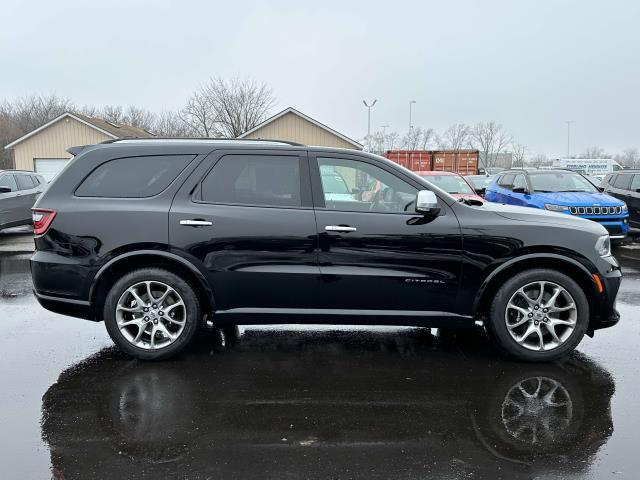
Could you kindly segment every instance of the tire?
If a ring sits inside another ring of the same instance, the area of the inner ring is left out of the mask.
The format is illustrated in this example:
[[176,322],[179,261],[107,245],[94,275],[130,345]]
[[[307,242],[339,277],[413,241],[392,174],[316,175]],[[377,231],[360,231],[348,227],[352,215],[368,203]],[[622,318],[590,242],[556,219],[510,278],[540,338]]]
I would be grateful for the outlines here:
[[[497,293],[491,305],[489,327],[489,333],[499,348],[503,353],[521,360],[533,362],[544,362],[559,358],[573,350],[581,341],[587,329],[589,321],[589,305],[583,289],[573,280],[561,272],[548,269],[533,269],[524,271],[507,280]],[[554,308],[543,309],[551,299],[556,290],[560,291],[554,303]],[[518,293],[521,288],[527,293],[533,304]],[[545,294],[542,301],[536,303],[541,288]],[[551,335],[551,328],[556,333],[555,340]],[[518,341],[522,336],[525,340]]]
[[[143,360],[158,360],[170,358],[182,351],[192,339],[201,323],[201,310],[196,294],[190,284],[175,274],[159,268],[144,268],[126,274],[114,283],[106,297],[103,309],[103,317],[108,332],[113,341],[122,351],[131,356]],[[142,307],[136,299],[133,293],[137,295],[142,304]],[[154,304],[154,300],[162,300],[162,304]],[[166,298],[162,298],[166,291]]]

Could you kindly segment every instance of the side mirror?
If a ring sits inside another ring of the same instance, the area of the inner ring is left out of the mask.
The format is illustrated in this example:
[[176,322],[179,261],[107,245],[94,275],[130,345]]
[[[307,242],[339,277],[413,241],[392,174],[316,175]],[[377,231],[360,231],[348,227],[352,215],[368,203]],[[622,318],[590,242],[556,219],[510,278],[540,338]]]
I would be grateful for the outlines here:
[[596,187],[600,192],[604,192],[605,190],[605,188],[603,187],[598,186]]
[[484,196],[486,192],[486,188],[477,188],[473,190],[475,191],[475,193],[481,196]]
[[430,215],[434,216],[439,214],[440,208],[438,205],[438,200],[434,192],[427,190],[422,190],[418,192],[416,202],[416,212],[426,215]]
[[0,194],[7,193],[11,193],[12,191],[10,187],[2,186],[0,186]]
[[523,187],[516,187],[512,189],[513,193],[524,194],[528,194],[529,192],[527,188]]

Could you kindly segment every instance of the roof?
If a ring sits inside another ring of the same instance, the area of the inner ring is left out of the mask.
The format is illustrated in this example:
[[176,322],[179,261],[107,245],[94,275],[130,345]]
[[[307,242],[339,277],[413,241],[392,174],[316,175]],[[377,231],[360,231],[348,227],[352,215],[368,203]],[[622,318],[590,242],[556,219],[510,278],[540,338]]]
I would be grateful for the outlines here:
[[11,148],[25,140],[33,136],[52,125],[66,118],[71,118],[92,128],[114,139],[129,138],[153,138],[155,135],[143,129],[129,125],[112,123],[105,120],[76,113],[66,112],[47,123],[15,140],[4,147],[6,149]]
[[362,150],[363,145],[314,119],[291,107],[289,107],[276,114],[249,130],[237,137],[240,139],[244,138],[262,128],[266,125],[273,122],[287,114],[291,113],[311,123],[320,128],[325,130],[338,137],[357,148]]

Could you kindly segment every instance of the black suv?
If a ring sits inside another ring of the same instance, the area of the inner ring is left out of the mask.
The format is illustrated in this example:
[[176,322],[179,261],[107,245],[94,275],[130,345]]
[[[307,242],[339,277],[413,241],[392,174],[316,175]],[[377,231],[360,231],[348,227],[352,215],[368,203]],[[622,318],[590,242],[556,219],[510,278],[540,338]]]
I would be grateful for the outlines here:
[[166,358],[183,349],[203,325],[272,324],[297,323],[414,325],[428,327],[453,328],[483,324],[502,350],[521,359],[544,362],[573,350],[585,335],[618,322],[614,304],[621,279],[620,267],[611,253],[608,232],[596,222],[540,210],[456,199],[411,172],[383,158],[363,152],[297,145],[271,141],[128,139],[71,150],[76,156],[41,197],[33,210],[36,250],[31,263],[36,297],[45,308],[65,314],[105,322],[109,334],[124,352],[142,359]]
[[623,201],[627,204],[629,213],[629,225],[633,228],[640,229],[640,170],[624,170],[608,174],[603,181],[601,185],[606,193]]

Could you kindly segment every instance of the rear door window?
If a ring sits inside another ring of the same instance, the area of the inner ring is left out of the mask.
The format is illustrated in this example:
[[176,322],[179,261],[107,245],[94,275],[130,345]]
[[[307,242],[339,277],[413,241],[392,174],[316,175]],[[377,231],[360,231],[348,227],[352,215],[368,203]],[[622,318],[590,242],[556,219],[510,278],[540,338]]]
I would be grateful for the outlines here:
[[17,191],[18,189],[16,182],[13,175],[7,174],[0,176],[0,186],[3,187],[8,187],[10,188],[12,192]]
[[521,174],[516,176],[513,182],[513,188],[521,188],[526,189],[527,185],[524,175]]
[[640,189],[640,174],[635,174],[632,181],[630,186],[630,190],[634,192],[638,192]]
[[203,181],[201,187],[200,200],[205,202],[216,203],[261,206],[302,207],[300,172],[300,157],[283,155],[226,155],[219,160]]
[[27,190],[32,189],[34,188],[34,184],[32,179],[30,175],[16,175],[15,178],[17,182],[18,188],[20,190]]
[[613,185],[615,188],[619,189],[628,190],[630,186],[632,175],[626,174],[619,174],[615,179]]
[[514,180],[516,175],[514,174],[504,174],[500,179],[498,184],[503,188],[512,189]]
[[166,189],[195,156],[191,155],[164,155],[160,156],[147,156],[119,158],[105,162],[91,172],[76,190],[75,195],[81,197],[141,198],[151,197],[160,193]]

